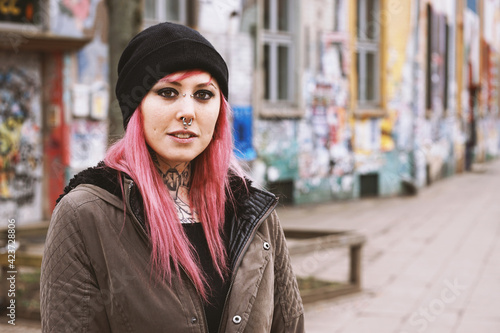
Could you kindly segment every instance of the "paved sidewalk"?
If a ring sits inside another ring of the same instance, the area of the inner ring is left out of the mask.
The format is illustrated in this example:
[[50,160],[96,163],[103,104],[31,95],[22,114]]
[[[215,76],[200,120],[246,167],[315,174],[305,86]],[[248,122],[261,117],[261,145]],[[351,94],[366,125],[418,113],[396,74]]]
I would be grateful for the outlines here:
[[[401,197],[386,199],[372,199],[305,207],[288,207],[279,209],[280,218],[284,227],[336,230],[358,230],[368,237],[363,250],[363,289],[360,293],[306,306],[306,327],[308,333],[330,332],[335,333],[412,333],[416,332],[441,333],[500,333],[500,160],[474,166],[474,171],[439,181],[424,189],[416,197]],[[291,258],[297,273],[336,278],[346,274],[347,254],[316,255],[309,258]],[[334,258],[334,265],[328,265]]]

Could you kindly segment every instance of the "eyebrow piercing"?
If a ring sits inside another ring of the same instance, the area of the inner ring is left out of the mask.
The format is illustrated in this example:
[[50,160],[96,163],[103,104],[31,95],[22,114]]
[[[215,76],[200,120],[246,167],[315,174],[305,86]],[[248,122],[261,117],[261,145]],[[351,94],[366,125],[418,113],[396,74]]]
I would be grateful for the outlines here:
[[186,118],[185,117],[181,117],[182,122],[185,130],[186,128],[187,130],[187,126],[191,126],[193,121],[193,118],[190,119],[189,123],[186,122]]

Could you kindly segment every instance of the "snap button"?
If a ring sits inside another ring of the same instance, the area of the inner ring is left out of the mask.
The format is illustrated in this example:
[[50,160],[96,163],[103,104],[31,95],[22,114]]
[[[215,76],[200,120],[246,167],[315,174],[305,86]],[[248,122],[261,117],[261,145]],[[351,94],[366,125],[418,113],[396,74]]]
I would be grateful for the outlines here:
[[192,317],[191,319],[191,323],[194,324],[197,322],[197,318],[196,317]]
[[241,323],[242,318],[240,317],[242,316],[237,315],[233,317],[232,320],[234,324],[238,324]]
[[269,250],[270,248],[270,244],[268,242],[264,242],[263,244],[263,248],[266,250]]

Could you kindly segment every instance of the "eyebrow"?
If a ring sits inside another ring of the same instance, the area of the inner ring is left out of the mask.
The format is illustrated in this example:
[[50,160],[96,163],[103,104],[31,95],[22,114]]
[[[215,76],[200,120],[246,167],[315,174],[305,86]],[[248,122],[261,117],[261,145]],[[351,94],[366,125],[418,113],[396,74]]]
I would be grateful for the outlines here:
[[[217,91],[217,88],[212,81],[211,81],[204,83],[200,83],[195,86],[197,88],[206,87],[210,85],[214,87]],[[182,85],[180,82],[176,81],[171,81],[163,80],[163,79],[158,82],[166,82],[172,84],[176,86],[181,87]]]

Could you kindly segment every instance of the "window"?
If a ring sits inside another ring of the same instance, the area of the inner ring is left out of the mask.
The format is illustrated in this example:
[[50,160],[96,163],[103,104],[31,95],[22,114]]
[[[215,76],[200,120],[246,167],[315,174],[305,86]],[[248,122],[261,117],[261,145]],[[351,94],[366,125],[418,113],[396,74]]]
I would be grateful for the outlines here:
[[357,88],[357,99],[359,107],[363,108],[370,107],[378,107],[380,103],[379,91],[380,77],[380,72],[379,47],[380,37],[379,0],[357,0],[357,37],[356,54]]
[[448,92],[449,54],[448,48],[449,38],[449,27],[445,16],[434,11],[430,5],[427,5],[427,25],[428,33],[427,37],[426,80],[426,109],[430,112],[435,112],[439,114],[446,111],[448,107]]
[[264,77],[264,99],[270,102],[276,102],[285,101],[292,102],[294,94],[294,84],[295,80],[293,72],[294,61],[293,56],[293,39],[292,18],[291,14],[292,8],[292,0],[264,0],[263,53]]
[[147,27],[158,23],[167,21],[172,22],[183,24],[188,24],[188,16],[187,14],[188,0],[145,0],[144,5],[144,26]]

